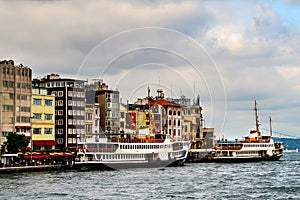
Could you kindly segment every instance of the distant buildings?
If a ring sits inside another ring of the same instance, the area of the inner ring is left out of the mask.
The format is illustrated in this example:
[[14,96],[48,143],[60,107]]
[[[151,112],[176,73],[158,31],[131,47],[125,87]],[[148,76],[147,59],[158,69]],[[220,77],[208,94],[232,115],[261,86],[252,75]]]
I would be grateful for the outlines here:
[[202,128],[202,109],[200,105],[199,98],[191,105],[191,100],[182,95],[179,99],[166,99],[162,90],[158,89],[155,97],[150,96],[150,89],[148,89],[148,96],[142,99],[138,99],[135,103],[126,105],[119,102],[119,91],[109,89],[109,86],[100,80],[96,80],[91,85],[82,80],[67,78],[62,78],[57,74],[50,74],[41,79],[36,79],[32,80],[32,72],[30,68],[21,65],[15,66],[12,60],[7,61],[5,60],[0,62],[0,107],[1,111],[0,120],[0,145],[4,142],[8,133],[15,132],[22,134],[31,139],[30,147],[35,151],[42,150],[59,150],[63,151],[68,150],[75,151],[77,147],[77,142],[86,138],[91,137],[95,134],[117,135],[121,134],[147,137],[148,134],[157,135],[162,135],[169,134],[174,139],[182,140],[183,139],[192,141],[192,146],[199,148],[207,148],[212,146],[214,138],[213,128]]
[[21,64],[18,66],[15,65],[13,60],[5,60],[0,62],[0,126],[0,145],[5,141],[8,134],[12,132],[16,132],[24,135],[30,138],[31,134],[31,97],[32,93],[31,89],[32,71],[29,67],[25,67]]

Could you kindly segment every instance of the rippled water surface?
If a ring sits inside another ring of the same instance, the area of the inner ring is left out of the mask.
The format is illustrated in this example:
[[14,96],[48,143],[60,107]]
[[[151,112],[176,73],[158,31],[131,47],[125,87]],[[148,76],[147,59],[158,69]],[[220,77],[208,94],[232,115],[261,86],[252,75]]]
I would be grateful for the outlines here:
[[101,171],[79,172],[74,171],[60,172],[27,173],[0,175],[0,199],[110,199],[300,199],[300,153],[290,153],[283,156],[280,161],[270,162],[225,164],[209,163],[187,164],[183,167],[170,167],[154,169],[134,169],[111,171]]

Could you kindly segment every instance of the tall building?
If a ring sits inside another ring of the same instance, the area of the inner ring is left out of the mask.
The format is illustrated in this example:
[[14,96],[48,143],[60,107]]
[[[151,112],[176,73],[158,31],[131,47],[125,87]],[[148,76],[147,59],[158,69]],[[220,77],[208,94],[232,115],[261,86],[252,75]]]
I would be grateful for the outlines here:
[[48,91],[44,88],[36,87],[33,85],[32,90],[32,117],[33,115],[32,122],[32,143],[33,147],[31,147],[34,151],[41,150],[54,150],[56,145],[55,138],[55,95],[48,95]]
[[91,136],[91,135],[100,133],[100,108],[98,103],[92,103],[90,104],[86,103],[85,112],[85,129],[86,137]]
[[30,137],[31,133],[31,97],[32,93],[31,89],[32,71],[29,67],[26,67],[21,64],[18,66],[14,65],[14,60],[4,60],[0,62],[0,114],[0,144],[4,143],[7,135],[12,132],[16,132],[20,134],[24,134],[25,136]]
[[120,132],[120,126],[119,115],[120,111],[119,96],[119,91],[114,90],[110,90],[106,84],[101,81],[103,80],[99,80],[88,86],[86,86],[86,95],[87,103],[91,104],[92,103],[98,103],[100,108],[100,129],[101,133],[112,134],[116,134]]
[[126,116],[128,112],[127,110],[127,106],[122,103],[120,103],[120,115],[119,113],[120,132],[124,133],[128,132],[126,130]]
[[77,146],[78,141],[85,137],[85,102],[84,81],[75,79],[67,78],[62,78],[57,74],[51,74],[46,76],[40,80],[38,80],[41,87],[44,87],[48,89],[48,94],[54,94],[55,98],[55,137],[57,145],[56,148],[63,150],[67,150],[75,151]]

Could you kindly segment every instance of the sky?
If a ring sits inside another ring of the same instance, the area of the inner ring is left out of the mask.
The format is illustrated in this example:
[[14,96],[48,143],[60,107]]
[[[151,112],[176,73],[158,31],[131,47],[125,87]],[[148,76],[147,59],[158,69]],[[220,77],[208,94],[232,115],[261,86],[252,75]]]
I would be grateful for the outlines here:
[[28,65],[33,71],[33,78],[41,78],[50,73],[56,73],[64,77],[81,79],[90,82],[96,79],[102,79],[112,89],[119,90],[122,102],[132,102],[147,95],[147,87],[151,88],[151,95],[155,97],[157,88],[163,89],[166,97],[178,98],[182,95],[193,100],[199,94],[205,120],[203,125],[215,128],[216,137],[239,138],[246,136],[251,129],[255,129],[254,100],[258,102],[260,128],[263,134],[269,134],[269,116],[272,116],[274,136],[290,135],[300,137],[300,57],[300,4],[298,0],[264,1],[251,0],[247,1],[221,0],[183,1],[156,0],[140,1],[100,1],[0,1],[0,60],[14,60],[16,64]]

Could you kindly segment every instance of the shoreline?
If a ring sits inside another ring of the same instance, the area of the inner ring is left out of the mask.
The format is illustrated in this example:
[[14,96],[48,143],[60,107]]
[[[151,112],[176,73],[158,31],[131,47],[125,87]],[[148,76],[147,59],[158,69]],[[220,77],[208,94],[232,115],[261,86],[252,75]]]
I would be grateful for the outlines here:
[[73,169],[73,165],[41,165],[37,166],[29,166],[11,167],[1,167],[0,170],[0,175],[3,174],[17,173],[30,172],[39,172],[52,171],[69,170]]

